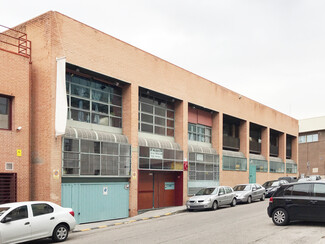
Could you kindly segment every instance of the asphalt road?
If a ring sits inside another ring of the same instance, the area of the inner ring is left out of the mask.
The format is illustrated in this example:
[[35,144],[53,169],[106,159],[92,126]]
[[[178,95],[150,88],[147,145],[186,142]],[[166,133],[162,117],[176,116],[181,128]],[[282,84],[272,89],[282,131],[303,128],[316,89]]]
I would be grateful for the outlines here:
[[[267,215],[266,210],[268,203],[268,199],[263,202],[255,202],[251,204],[242,204],[235,207],[224,207],[214,211],[208,211],[186,212],[160,218],[136,222],[119,226],[110,227],[103,229],[89,231],[70,234],[69,238],[65,243],[71,244],[78,243],[139,243],[143,244],[148,243],[215,243],[296,243],[325,243],[325,223],[318,223],[296,222],[284,227],[275,226],[272,221]],[[33,243],[50,243],[49,241],[31,242]]]

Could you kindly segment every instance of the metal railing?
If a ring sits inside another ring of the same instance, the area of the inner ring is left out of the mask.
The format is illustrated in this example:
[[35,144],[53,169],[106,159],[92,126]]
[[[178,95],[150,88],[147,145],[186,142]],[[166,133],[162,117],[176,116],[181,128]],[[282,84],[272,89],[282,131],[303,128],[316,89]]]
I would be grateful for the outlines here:
[[26,57],[31,58],[31,43],[32,42],[27,39],[27,34],[11,28],[1,25],[0,24],[0,28],[5,30],[6,31],[0,33],[0,49],[3,50],[15,53]]

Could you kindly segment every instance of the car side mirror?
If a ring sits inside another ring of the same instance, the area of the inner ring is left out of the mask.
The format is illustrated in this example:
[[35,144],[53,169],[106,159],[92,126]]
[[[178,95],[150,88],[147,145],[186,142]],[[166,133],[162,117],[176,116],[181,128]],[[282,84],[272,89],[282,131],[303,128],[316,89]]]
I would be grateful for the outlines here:
[[0,222],[5,223],[13,221],[12,220],[12,218],[10,217],[6,217]]

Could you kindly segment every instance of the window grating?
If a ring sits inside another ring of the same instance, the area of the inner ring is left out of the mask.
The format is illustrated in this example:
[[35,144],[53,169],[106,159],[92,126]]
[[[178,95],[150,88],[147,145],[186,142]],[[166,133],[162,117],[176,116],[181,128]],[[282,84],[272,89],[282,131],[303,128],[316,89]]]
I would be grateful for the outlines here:
[[109,85],[109,84],[92,79],[80,76],[67,72],[66,77],[66,86],[68,109],[68,119],[89,123],[97,124],[121,128],[122,126],[122,92],[120,88]]
[[195,141],[210,143],[211,143],[211,132],[212,128],[208,126],[197,124],[189,123],[188,126],[188,140]]
[[119,176],[128,177],[130,176],[131,158],[131,148],[129,144],[124,144],[109,142],[85,140],[83,139],[79,139],[63,138],[63,176]]

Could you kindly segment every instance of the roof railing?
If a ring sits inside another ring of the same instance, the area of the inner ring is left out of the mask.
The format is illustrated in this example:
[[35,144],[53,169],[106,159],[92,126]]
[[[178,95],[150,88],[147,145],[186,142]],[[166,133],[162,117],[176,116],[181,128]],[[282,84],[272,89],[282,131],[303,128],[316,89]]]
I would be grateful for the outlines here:
[[27,34],[11,28],[1,25],[0,26],[0,27],[5,29],[5,31],[0,33],[0,49],[3,50],[19,54],[26,57],[31,58],[31,43],[32,42],[27,39]]

